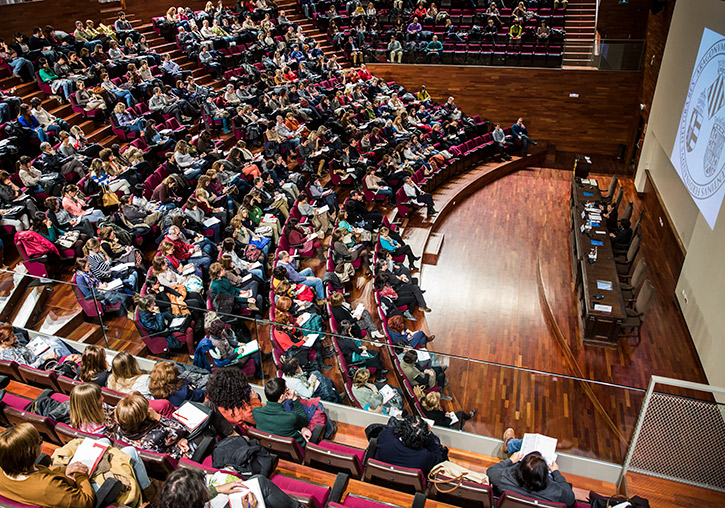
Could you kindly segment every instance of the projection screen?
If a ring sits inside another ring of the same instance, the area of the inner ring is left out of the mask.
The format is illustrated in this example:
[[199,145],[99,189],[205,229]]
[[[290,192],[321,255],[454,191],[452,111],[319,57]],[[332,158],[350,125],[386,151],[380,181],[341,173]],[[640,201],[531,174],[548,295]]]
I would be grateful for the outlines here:
[[725,158],[723,154],[725,147],[725,36],[706,28],[702,36],[676,138],[670,158],[672,163],[711,229],[714,228],[725,193]]

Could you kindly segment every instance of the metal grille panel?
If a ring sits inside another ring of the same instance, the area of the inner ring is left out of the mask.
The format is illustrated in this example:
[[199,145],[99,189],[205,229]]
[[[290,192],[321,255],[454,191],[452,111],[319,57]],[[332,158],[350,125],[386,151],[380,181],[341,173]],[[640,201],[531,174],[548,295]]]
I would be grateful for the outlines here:
[[654,392],[652,396],[643,418],[640,433],[632,453],[629,469],[633,471],[725,492],[725,426],[723,408],[716,403]]

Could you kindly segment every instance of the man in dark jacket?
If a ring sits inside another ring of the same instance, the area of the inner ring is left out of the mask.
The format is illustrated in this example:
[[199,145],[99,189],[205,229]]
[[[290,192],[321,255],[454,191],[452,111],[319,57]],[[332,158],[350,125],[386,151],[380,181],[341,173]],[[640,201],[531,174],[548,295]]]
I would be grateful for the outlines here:
[[559,471],[558,465],[554,462],[547,466],[546,462],[539,452],[532,452],[523,457],[520,452],[515,452],[511,457],[488,468],[487,473],[489,480],[497,495],[501,495],[504,491],[508,491],[546,501],[563,503],[570,507],[574,506],[576,502],[572,487]]
[[377,446],[375,454],[375,459],[397,466],[423,470],[425,477],[435,465],[447,459],[447,449],[442,446],[439,439],[431,430],[428,424],[419,416],[409,415],[395,426],[389,426],[383,429],[377,436]]
[[614,233],[610,233],[612,248],[619,251],[624,251],[628,250],[632,239],[633,232],[631,228],[631,222],[627,219],[622,219],[620,222],[620,228]]

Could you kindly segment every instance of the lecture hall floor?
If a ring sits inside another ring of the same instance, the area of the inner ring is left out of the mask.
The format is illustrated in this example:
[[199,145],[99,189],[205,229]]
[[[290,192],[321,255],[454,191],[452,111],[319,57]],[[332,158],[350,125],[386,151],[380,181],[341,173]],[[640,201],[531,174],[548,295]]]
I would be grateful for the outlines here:
[[[634,427],[649,378],[653,374],[700,382],[707,382],[674,296],[674,282],[661,267],[666,255],[654,238],[651,222],[643,222],[643,248],[659,296],[642,330],[642,343],[636,346],[621,340],[618,350],[583,346],[579,339],[576,303],[573,293],[569,247],[569,197],[572,171],[532,168],[513,173],[487,185],[456,206],[437,228],[445,237],[437,265],[422,265],[421,283],[432,311],[420,325],[437,334],[432,349],[461,357],[451,360],[448,375],[454,388],[455,405],[467,409],[476,408],[480,411],[471,425],[476,433],[500,437],[506,427],[513,427],[517,433],[538,432],[558,437],[559,450],[621,463]],[[634,387],[636,391],[590,384],[586,391],[581,382],[559,377],[563,374]],[[635,203],[633,223],[642,209],[631,180],[624,179],[625,195],[620,210],[630,200]],[[545,297],[564,338],[555,337],[542,309]],[[470,359],[549,372],[560,376],[536,374],[464,360]],[[610,178],[595,174],[604,190]]]

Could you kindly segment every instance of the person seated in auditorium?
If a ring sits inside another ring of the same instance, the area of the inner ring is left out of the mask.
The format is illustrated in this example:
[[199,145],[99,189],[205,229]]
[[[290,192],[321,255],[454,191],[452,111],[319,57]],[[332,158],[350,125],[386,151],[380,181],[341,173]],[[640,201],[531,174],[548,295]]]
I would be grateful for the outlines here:
[[[210,376],[206,388],[206,400],[205,405],[217,410],[226,421],[233,426],[239,426],[245,429],[256,426],[252,410],[262,406],[261,398],[250,386],[246,376],[237,366],[229,366],[215,369]],[[219,431],[217,423],[215,427]]]
[[545,21],[542,21],[540,26],[537,29],[536,35],[538,43],[544,43],[548,41],[551,33],[551,29],[547,26]]
[[380,352],[375,350],[371,349],[371,343],[364,342],[355,336],[352,330],[353,325],[351,321],[347,320],[339,321],[339,336],[337,339],[337,344],[340,352],[349,364],[358,366],[362,365],[371,369],[376,369],[377,384],[388,382],[384,375],[390,372],[382,366],[380,356]]
[[106,291],[107,283],[101,283],[90,270],[90,264],[86,258],[77,258],[75,264],[75,275],[77,287],[82,294],[85,300],[94,300],[110,306],[119,303],[123,312],[130,313],[132,310],[132,299],[130,295],[124,292],[115,290],[111,291]]
[[377,444],[374,459],[397,466],[422,470],[426,477],[432,468],[437,464],[447,459],[448,449],[442,446],[438,437],[434,434],[429,426],[419,415],[408,415],[393,426],[387,425],[377,436]]
[[363,367],[358,369],[355,373],[352,380],[353,385],[352,390],[353,395],[362,408],[367,411],[389,415],[392,410],[403,411],[403,399],[397,387],[390,387],[395,393],[392,399],[385,402],[383,396],[378,391],[386,384],[387,380],[383,379],[376,380],[374,384],[369,382],[371,374],[367,368]]
[[179,377],[179,372],[177,366],[172,362],[168,361],[156,362],[149,376],[149,390],[155,399],[166,399],[173,405],[177,407],[181,406],[186,400],[200,402],[204,400],[206,395],[204,390],[191,385]]
[[95,345],[88,345],[84,350],[81,356],[80,369],[78,376],[79,380],[85,383],[93,383],[101,387],[106,386],[107,381],[110,371],[106,358],[106,352],[102,347]]
[[599,204],[599,207],[602,212],[601,214],[606,220],[606,224],[607,230],[611,233],[616,232],[619,228],[618,214],[618,210],[614,202],[610,202],[605,205],[603,204]]
[[151,408],[147,399],[140,392],[133,392],[119,401],[114,412],[115,419],[117,423],[115,435],[116,439],[155,453],[168,454],[175,459],[190,458],[195,448],[194,444],[186,439],[188,432],[187,428],[179,422],[161,415]]
[[324,401],[338,403],[342,400],[332,381],[317,370],[313,370],[307,373],[302,369],[297,358],[282,358],[281,370],[288,389],[292,390],[300,397],[307,399],[318,397]]
[[503,451],[510,454],[510,457],[489,467],[486,472],[496,494],[500,495],[507,491],[545,501],[562,503],[570,507],[575,506],[576,501],[572,486],[559,471],[556,461],[548,465],[545,460],[539,452],[532,452],[523,457],[520,451],[522,439],[515,439],[513,428],[508,428],[504,434],[504,440]]
[[433,34],[432,40],[426,45],[426,49],[427,53],[426,58],[427,63],[431,63],[431,59],[435,59],[435,63],[441,63],[441,53],[443,49],[443,44],[439,41],[437,36]]
[[528,131],[526,127],[523,122],[523,118],[518,118],[517,122],[511,128],[513,136],[517,139],[522,143],[523,151],[523,155],[526,156],[528,151],[528,143],[535,145],[539,144],[528,136]]
[[[255,508],[260,505],[254,493],[245,486],[245,480],[236,480],[220,485],[208,485],[205,471],[180,467],[168,476],[158,497],[158,508],[177,508],[181,506],[185,508],[204,508],[210,506],[210,502],[220,495],[226,496],[235,493],[242,493],[241,505],[250,508]],[[300,508],[300,504],[284,492],[270,480],[261,475],[253,475],[247,480],[255,480],[259,485],[265,506],[272,508]]]
[[[426,418],[433,420],[435,425],[447,428],[452,428],[456,430],[462,430],[464,426],[465,422],[473,418],[477,412],[475,409],[468,412],[460,411],[445,411],[441,406],[441,394],[438,392],[429,392],[421,397],[420,401]],[[455,416],[455,422],[453,419]]]
[[88,433],[102,435],[111,435],[116,424],[114,419],[113,408],[103,402],[102,392],[100,387],[96,384],[92,383],[82,383],[74,386],[70,394],[69,401],[70,427]]
[[77,362],[80,361],[80,355],[74,354],[59,338],[50,336],[43,337],[43,341],[49,348],[48,352],[38,356],[25,346],[19,344],[17,336],[11,324],[5,323],[0,326],[0,360],[11,362],[13,361],[19,364],[41,369],[46,362],[53,360],[59,360],[64,357],[69,360]]
[[197,235],[194,239],[194,243],[188,243],[183,240],[181,236],[181,229],[177,226],[172,224],[163,240],[168,242],[172,245],[174,257],[180,261],[186,261],[201,268],[204,274],[209,268],[211,264],[211,259],[209,255],[204,254],[202,249],[201,244],[205,239],[202,235]]
[[[226,272],[221,264],[217,262],[212,264],[209,269],[209,276],[211,280],[209,288],[209,292],[213,295],[212,298],[215,303],[214,307],[217,312],[228,313],[233,313],[235,308],[245,308],[253,312],[259,311],[257,304],[257,298],[259,295],[259,288],[256,281],[249,281],[249,289],[243,289],[233,286],[231,282],[226,276]],[[226,297],[218,295],[227,295]]]
[[353,263],[359,259],[361,260],[361,266],[364,271],[365,277],[372,277],[372,272],[370,268],[368,248],[361,244],[356,244],[352,239],[353,246],[348,248],[348,244],[343,240],[346,238],[350,241],[349,233],[345,228],[339,227],[333,233],[331,241],[333,260],[335,264],[346,263]]
[[410,349],[404,353],[401,363],[401,370],[413,387],[420,386],[425,392],[433,389],[437,386],[441,394],[441,400],[452,401],[451,397],[443,393],[449,382],[445,374],[444,368],[439,366],[432,366],[421,370],[422,366],[418,364],[418,354],[416,350]]
[[125,351],[120,351],[112,361],[111,372],[108,378],[107,384],[107,388],[113,391],[124,393],[139,392],[144,396],[151,396],[149,389],[149,375],[141,372],[137,361],[132,355]]
[[[273,336],[274,340],[280,349],[289,357],[296,357],[305,370],[310,371],[315,369],[320,370],[330,370],[332,367],[324,362],[324,359],[334,356],[336,352],[329,350],[326,351],[319,337],[309,346],[305,345],[307,337],[303,335],[300,329],[295,327],[290,324],[290,316],[288,312],[275,309],[273,332]],[[310,350],[314,350],[317,357],[313,360],[310,359]]]
[[9,427],[0,434],[0,465],[3,474],[0,474],[0,494],[16,502],[51,508],[92,508],[96,500],[95,493],[90,481],[88,466],[79,462],[72,463],[64,467],[49,467],[36,463],[42,452],[43,440],[35,427],[30,423],[22,423]]
[[275,310],[279,312],[288,314],[288,321],[291,326],[299,327],[304,335],[307,336],[325,331],[325,325],[321,315],[315,312],[317,309],[310,308],[306,306],[300,305],[287,295],[280,295],[276,300],[276,305]]
[[427,219],[439,213],[434,207],[434,203],[432,195],[421,190],[419,186],[414,182],[411,176],[408,176],[403,186],[404,193],[408,198],[410,203],[417,206],[427,206]]
[[339,325],[344,321],[350,321],[352,328],[352,336],[359,339],[362,338],[362,330],[366,331],[369,337],[376,339],[382,339],[386,336],[379,331],[367,309],[363,309],[360,313],[353,311],[349,303],[346,302],[344,294],[340,292],[334,292],[329,297],[332,312],[332,316]]
[[403,256],[407,257],[408,263],[410,270],[415,271],[419,270],[414,263],[421,258],[414,255],[410,246],[391,237],[390,229],[384,226],[379,229],[379,243],[383,250],[390,252],[392,257],[396,257]]
[[345,206],[345,209],[348,215],[348,222],[354,225],[371,231],[378,228],[382,222],[382,215],[377,209],[367,210],[363,193],[353,189]]
[[[265,395],[268,403],[261,407],[254,408],[252,412],[255,422],[255,427],[259,430],[281,436],[294,438],[303,448],[308,440],[314,443],[318,442],[324,430],[322,426],[317,427],[314,434],[308,427],[308,417],[303,406],[300,402],[296,393],[292,390],[287,388],[285,380],[281,378],[271,378],[265,385]],[[287,411],[283,405],[286,400],[291,401],[292,411]]]
[[308,267],[298,271],[297,263],[287,251],[280,251],[278,254],[278,265],[283,267],[287,273],[287,277],[290,282],[307,286],[314,290],[316,294],[317,303],[319,304],[325,300],[325,294],[324,287],[320,278],[314,276],[314,272]]
[[615,232],[609,234],[611,238],[612,249],[616,251],[627,251],[632,241],[633,232],[630,221],[624,217],[620,222],[620,228]]
[[393,342],[403,341],[413,348],[425,348],[427,343],[431,342],[435,339],[435,335],[426,336],[426,334],[422,331],[413,332],[406,327],[405,318],[399,314],[390,318],[387,323],[388,329],[388,334]]
[[427,305],[422,291],[417,282],[417,279],[410,278],[404,271],[398,270],[398,274],[392,271],[388,271],[387,263],[379,263],[378,270],[378,276],[385,279],[385,283],[391,286],[398,296],[396,302],[399,306],[406,305],[410,306],[413,305],[418,307],[425,312],[431,312],[431,310]]
[[319,238],[324,238],[328,233],[331,227],[332,221],[330,210],[321,211],[322,207],[311,204],[308,196],[304,194],[299,196],[297,203],[297,207],[300,214],[303,218],[307,218],[309,223],[314,227],[314,231],[317,233]]
[[508,141],[506,135],[498,122],[495,125],[494,131],[491,133],[501,162],[512,159],[510,152],[513,148],[513,144]]
[[408,306],[402,313],[408,320],[417,321],[412,313],[418,304],[415,296],[408,291],[401,295],[393,289],[391,280],[396,280],[391,273],[384,271],[380,271],[376,276],[373,283],[373,287],[379,295],[383,311],[388,318],[392,316],[402,314],[398,307]]

